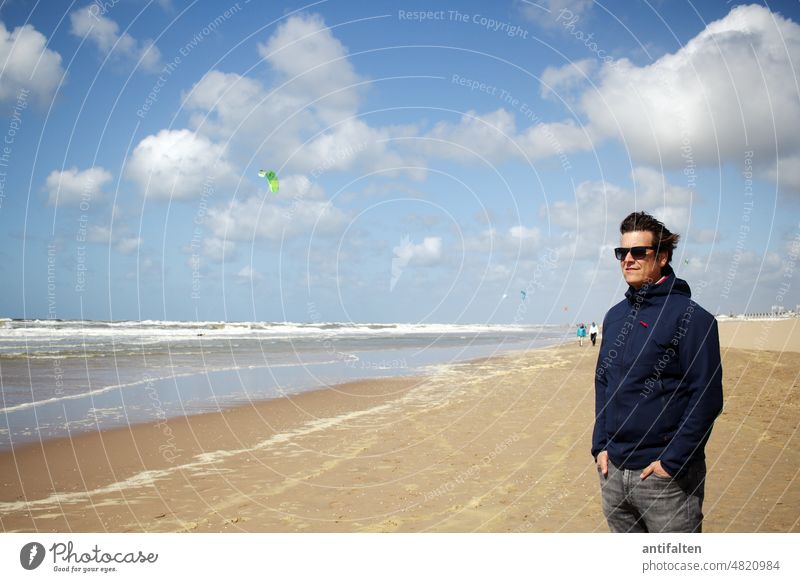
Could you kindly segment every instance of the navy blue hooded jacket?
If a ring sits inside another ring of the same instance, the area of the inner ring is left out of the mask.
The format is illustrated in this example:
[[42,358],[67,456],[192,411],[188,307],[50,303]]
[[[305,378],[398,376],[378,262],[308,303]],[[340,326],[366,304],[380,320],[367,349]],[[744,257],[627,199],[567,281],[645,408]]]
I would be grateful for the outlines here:
[[667,277],[659,284],[644,285],[639,291],[629,286],[625,299],[610,309],[603,322],[603,333],[595,378],[595,407],[596,417],[592,443],[593,457],[605,449],[616,467],[639,470],[658,459],[670,475],[678,477],[691,462],[704,458],[704,449],[714,421],[722,409],[722,374],[717,323],[715,318],[692,300],[689,286],[667,266],[661,273]]

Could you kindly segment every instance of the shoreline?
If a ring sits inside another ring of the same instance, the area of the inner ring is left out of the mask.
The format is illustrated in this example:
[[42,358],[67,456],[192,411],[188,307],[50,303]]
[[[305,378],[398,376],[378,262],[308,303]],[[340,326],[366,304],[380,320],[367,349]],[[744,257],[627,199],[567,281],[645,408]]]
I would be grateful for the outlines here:
[[[163,421],[142,423],[20,445],[11,450],[0,451],[0,473],[19,476],[14,485],[5,483],[0,491],[0,518],[4,531],[29,531],[14,527],[19,519],[30,522],[37,513],[49,520],[65,505],[74,503],[95,506],[92,497],[118,493],[126,500],[125,490],[138,488],[150,481],[158,481],[173,473],[191,472],[207,464],[215,464],[215,453],[222,459],[235,455],[248,455],[252,451],[268,448],[271,439],[282,441],[286,438],[329,428],[396,403],[413,390],[431,382],[437,386],[459,370],[502,366],[505,361],[568,347],[573,343],[569,341],[542,347],[504,351],[499,354],[432,366],[437,372],[423,376],[400,376],[354,381],[295,394],[237,405],[222,410],[166,419],[179,454],[163,457],[164,433],[159,431]],[[441,491],[434,487],[422,494],[423,501],[440,498],[449,487],[447,481]],[[198,529],[196,522],[176,522],[176,527],[158,531],[193,531]],[[439,399],[434,395],[423,396],[416,407],[427,408],[428,402]],[[74,529],[74,521],[62,514],[63,530]],[[101,520],[102,528],[76,531],[146,531],[150,530],[106,530],[107,522]],[[123,464],[112,461],[107,451],[126,460]],[[416,506],[412,503],[400,508],[399,512],[409,512]],[[25,476],[20,475],[19,467],[34,467],[38,469],[23,469]],[[169,512],[164,512],[153,519],[163,519]],[[245,430],[234,430],[233,425],[245,426]],[[59,479],[50,479],[55,474],[66,476]],[[478,472],[474,468],[465,475]]]
[[[178,373],[168,374],[154,370],[154,376],[127,362],[123,382],[106,386],[101,378],[92,378],[97,389],[8,406],[2,410],[4,417],[0,427],[0,453],[30,443],[35,444],[80,433],[166,420],[174,418],[220,411],[229,408],[362,380],[423,375],[440,365],[496,356],[517,351],[541,347],[557,340],[532,338],[526,341],[515,340],[489,344],[479,342],[420,351],[417,347],[400,346],[393,350],[382,347],[377,349],[348,351],[337,355],[346,355],[350,358],[318,362],[315,355],[307,362],[252,365],[245,362],[233,367],[187,370],[185,361]],[[40,374],[34,379],[24,380],[36,388],[48,386],[49,376]],[[24,360],[3,364],[3,372],[8,367],[18,373],[27,364]],[[100,365],[94,360],[94,374],[116,364],[110,361]],[[14,372],[8,376],[13,387]]]
[[[596,473],[588,451],[593,418],[593,375],[597,349],[568,343],[445,365],[425,376],[363,380],[224,410],[167,420],[173,441],[168,439],[157,422],[109,430],[19,448],[0,454],[0,471],[9,477],[0,489],[0,523],[5,531],[392,531],[607,532],[600,508]],[[780,352],[731,347],[731,343],[759,340],[761,328],[721,327],[726,405],[707,447],[709,480],[706,491],[706,531],[800,531],[800,489],[793,468],[800,459],[798,374],[800,359],[797,324],[785,329],[770,326],[768,336],[793,350]]]
[[[370,377],[340,382],[332,385],[322,385],[294,393],[288,393],[277,396],[224,405],[218,410],[198,412],[130,423],[126,425],[105,427],[95,431],[80,431],[73,435],[56,437],[40,440],[22,442],[7,448],[0,447],[0,461],[3,456],[12,454],[23,455],[29,450],[34,450],[51,445],[62,449],[66,443],[87,439],[101,438],[105,435],[113,438],[114,435],[134,431],[152,432],[172,421],[184,425],[193,418],[202,423],[204,417],[210,418],[239,410],[244,411],[251,408],[261,408],[273,403],[303,401],[303,397],[310,399],[324,397],[334,398],[334,394],[350,394],[352,389],[359,393],[365,386],[371,386],[382,383],[412,384],[429,379],[430,375],[421,373],[414,375],[395,375],[379,377]],[[480,356],[460,361],[428,365],[433,368],[463,365],[477,365],[490,362],[495,359],[507,356],[519,356],[534,350],[544,350],[570,345],[571,339],[533,348],[521,349],[515,348],[488,356]],[[175,456],[165,455],[173,460]],[[0,474],[3,466],[0,462]]]

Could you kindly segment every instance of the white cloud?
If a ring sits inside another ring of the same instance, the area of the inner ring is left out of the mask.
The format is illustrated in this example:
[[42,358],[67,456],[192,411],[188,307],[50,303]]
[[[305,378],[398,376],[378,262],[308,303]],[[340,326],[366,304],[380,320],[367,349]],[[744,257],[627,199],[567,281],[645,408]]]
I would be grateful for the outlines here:
[[240,284],[253,284],[258,282],[264,280],[264,276],[260,273],[248,265],[241,268],[236,276]]
[[127,227],[122,227],[113,231],[110,227],[95,225],[91,225],[88,229],[86,240],[89,242],[113,247],[117,251],[123,254],[130,254],[138,250],[143,242],[142,238],[129,235]]
[[528,19],[541,25],[547,27],[552,27],[557,26],[560,21],[576,17],[580,18],[589,11],[593,3],[593,0],[517,0],[517,5],[522,15]]
[[443,121],[437,123],[425,137],[434,141],[425,141],[420,144],[426,152],[448,158],[464,161],[474,160],[476,155],[495,162],[520,155],[519,150],[513,147],[512,140],[516,130],[514,116],[503,108],[498,110],[481,115],[474,111],[465,112],[457,124]]
[[[389,170],[406,166],[424,165],[422,158],[415,152],[401,154],[392,144],[393,139],[415,135],[416,129],[406,126],[374,127],[355,117],[361,102],[361,89],[351,86],[364,81],[355,72],[345,49],[318,15],[298,15],[290,17],[264,44],[259,44],[258,51],[275,73],[274,85],[269,87],[257,79],[215,70],[208,72],[184,96],[184,106],[191,114],[190,123],[198,132],[215,140],[230,142],[231,155],[245,156],[249,159],[280,160],[284,171],[308,173],[315,177],[325,172],[359,168],[364,171]],[[423,172],[411,172],[412,177],[420,177]]]
[[397,246],[393,247],[393,257],[391,261],[391,276],[389,290],[393,291],[408,265],[417,266],[430,266],[439,264],[442,258],[442,239],[439,237],[425,237],[422,243],[414,244],[408,235],[404,235]]
[[184,96],[184,108],[193,113],[190,124],[203,134],[216,139],[232,142],[239,145],[251,155],[262,153],[268,160],[275,151],[297,147],[301,142],[298,136],[306,128],[319,127],[311,112],[303,109],[308,102],[299,95],[290,95],[285,91],[272,92],[259,81],[237,74],[212,70],[204,75]]
[[528,157],[534,160],[554,156],[563,157],[567,162],[566,153],[580,151],[589,151],[594,148],[593,138],[588,128],[576,125],[571,119],[564,122],[538,123],[530,127],[515,138]]
[[470,110],[463,115],[458,123],[438,122],[426,136],[431,140],[422,143],[414,142],[416,148],[421,148],[431,155],[437,155],[465,162],[474,160],[477,155],[493,163],[498,163],[511,159],[538,159],[557,155],[562,156],[571,151],[590,150],[593,146],[591,137],[583,128],[576,125],[570,120],[564,122],[542,123],[538,119],[531,119],[534,123],[525,130],[518,132],[514,117],[509,111],[502,109],[482,115]]
[[779,185],[795,192],[800,192],[800,152],[792,154],[783,154],[773,163],[768,164],[761,163],[757,164],[762,167],[765,174],[770,180]]
[[[288,175],[279,177],[279,189],[277,193],[270,193],[268,197],[283,200],[293,200],[297,201],[304,200],[325,201],[326,197],[323,189],[318,183],[312,182],[307,176],[300,174],[290,174]],[[262,188],[266,191],[268,187],[265,180]]]
[[159,280],[163,273],[161,264],[159,260],[141,254],[136,257],[135,269],[126,273],[125,278],[131,281],[137,281],[141,284],[147,285],[150,281]]
[[103,53],[108,53],[116,47],[121,53],[130,53],[135,48],[136,42],[130,35],[119,36],[119,27],[116,22],[104,16],[92,11],[91,6],[87,6],[70,13],[71,28],[69,32],[79,37],[86,37],[93,41]]
[[[705,308],[714,313],[740,313],[767,310],[776,303],[776,292],[780,287],[782,279],[782,256],[778,253],[763,249],[757,251],[740,249],[724,251],[719,251],[717,246],[712,255],[700,253],[696,255],[686,255],[681,262],[673,260],[678,276],[687,280],[692,288],[693,297]],[[793,307],[797,302],[793,296],[785,295],[785,307]]]
[[542,98],[560,97],[564,98],[572,93],[576,89],[583,86],[589,80],[589,76],[597,69],[597,61],[589,59],[572,62],[562,67],[547,67],[541,75],[540,80],[541,87],[540,94]]
[[125,172],[126,177],[138,183],[142,191],[143,195],[157,199],[186,199],[200,197],[205,192],[211,192],[221,184],[225,185],[233,181],[233,170],[231,164],[227,161],[225,149],[207,138],[185,129],[179,130],[170,130],[164,129],[157,134],[144,137],[136,147],[127,164]]
[[687,242],[692,242],[700,244],[709,244],[720,240],[720,232],[713,229],[698,229],[691,232]]
[[126,32],[120,34],[118,24],[109,18],[99,13],[94,5],[89,5],[70,13],[71,33],[76,36],[91,40],[103,54],[117,56],[139,62],[139,66],[146,71],[155,72],[162,67],[159,49],[149,40],[139,42]]
[[87,240],[89,242],[101,244],[107,244],[110,242],[112,234],[111,230],[109,227],[94,225],[88,227]]
[[687,232],[689,226],[690,214],[693,198],[691,190],[685,187],[669,184],[665,176],[653,168],[639,167],[632,171],[635,186],[634,195],[632,201],[637,209],[647,210],[666,225],[673,231]]
[[463,238],[463,248],[465,252],[489,253],[497,251],[498,241],[498,235],[497,231],[494,227],[490,227],[483,230],[476,236],[467,236]]
[[2,75],[0,75],[0,102],[15,101],[22,90],[31,91],[38,100],[44,103],[51,100],[64,73],[61,65],[62,57],[56,52],[47,48],[47,38],[30,25],[19,26],[11,32],[0,21],[0,63],[2,63]]
[[280,240],[295,237],[313,232],[315,236],[328,236],[340,232],[346,221],[346,216],[342,211],[326,201],[297,199],[289,207],[276,204],[256,196],[241,201],[234,200],[222,207],[216,207],[209,209],[206,223],[216,237],[250,242],[254,239]]
[[[796,63],[800,61],[800,26],[759,5],[737,6],[725,17],[712,23],[674,54],[667,54],[652,64],[640,67],[624,59],[603,66],[597,87],[583,94],[581,106],[595,135],[620,138],[633,159],[675,169],[691,163],[714,166],[727,162],[743,165],[746,150],[754,150],[753,165],[768,176],[785,186],[796,189],[800,180],[793,161],[800,153],[800,106],[796,81]],[[777,168],[785,168],[781,178],[774,173],[777,162]]]
[[528,228],[521,225],[510,227],[509,233],[512,238],[522,241],[539,242],[541,234],[539,228]]
[[268,158],[283,157],[301,147],[305,141],[319,131],[356,114],[360,100],[360,90],[349,86],[360,81],[348,59],[346,50],[325,25],[321,17],[314,15],[296,15],[288,18],[266,42],[258,45],[259,53],[277,74],[274,88],[265,87],[260,81],[237,74],[211,70],[184,96],[185,107],[194,113],[191,120],[193,126],[207,135],[226,140],[231,139],[250,154]]
[[[558,155],[565,165],[568,153],[589,150],[600,140],[620,139],[634,161],[671,169],[700,166],[716,167],[729,162],[743,167],[747,151],[754,151],[751,160],[759,174],[792,191],[800,192],[800,131],[800,98],[795,81],[795,64],[800,61],[800,25],[758,5],[736,7],[725,17],[712,23],[675,53],[667,54],[650,65],[638,66],[625,59],[604,64],[597,73],[594,61],[586,60],[543,71],[541,93],[544,98],[560,97],[580,111],[586,120],[582,127],[571,120],[544,123],[537,116],[516,112],[530,127],[517,131],[514,114],[503,109],[483,114],[468,112],[456,123],[440,122],[426,135],[434,141],[422,145],[425,153],[467,162],[481,156],[494,163],[527,155],[532,160]],[[576,16],[586,12],[589,2],[554,2],[538,3],[537,13],[551,14],[566,10]],[[584,81],[592,81],[591,86],[576,95]]]
[[235,260],[236,256],[236,245],[234,241],[215,238],[207,238],[203,240],[201,253],[212,262],[220,263],[227,260],[228,261]]
[[115,250],[123,254],[128,254],[132,253],[138,249],[142,243],[143,239],[136,237],[123,236],[116,241],[114,245]]
[[164,66],[161,60],[161,55],[159,50],[152,39],[148,39],[141,42],[138,52],[138,57],[140,60],[140,67],[146,71],[151,72],[156,72],[162,70]]
[[612,247],[617,246],[619,238],[618,226],[623,218],[632,211],[646,211],[662,221],[672,231],[686,236],[692,234],[690,220],[693,201],[692,190],[670,184],[661,173],[651,168],[639,167],[633,170],[634,189],[631,191],[608,182],[584,181],[576,187],[574,201],[556,201],[539,212],[553,224],[562,228],[565,234],[556,242],[561,256],[576,259],[594,259],[610,255]]
[[514,273],[509,267],[504,264],[495,264],[493,265],[489,265],[485,270],[485,274],[481,273],[481,280],[487,282],[508,282]]
[[[374,128],[358,119],[348,119],[333,128],[304,146],[289,163],[294,168],[317,175],[330,171],[350,169],[357,165],[367,171],[392,170],[410,165],[423,167],[424,163],[420,158],[415,160],[407,159],[390,149],[390,141],[395,138],[411,136],[415,130],[406,126],[399,126]],[[397,172],[389,172],[384,175],[395,175]],[[417,177],[418,173],[412,173],[412,177]]]
[[441,237],[425,237],[422,243],[414,244],[407,235],[401,240],[399,245],[393,248],[394,255],[405,265],[409,265],[430,266],[438,263],[442,257],[442,241]]
[[76,166],[62,171],[55,170],[50,173],[46,180],[45,187],[49,194],[47,204],[51,206],[79,206],[83,200],[91,205],[104,197],[102,190],[103,186],[112,179],[112,174],[100,166],[81,171]]
[[540,244],[542,240],[542,234],[539,228],[535,227],[530,228],[523,225],[515,225],[500,233],[494,227],[483,230],[478,236],[472,236],[464,238],[464,251],[470,252],[498,254],[504,260],[530,259],[536,256],[540,249]]
[[324,123],[334,123],[355,113],[359,102],[359,89],[354,86],[361,80],[347,58],[347,51],[340,41],[334,37],[319,15],[299,15],[288,18],[267,42],[258,46],[259,54],[290,81],[289,91],[301,95],[307,100],[322,98],[313,106]]

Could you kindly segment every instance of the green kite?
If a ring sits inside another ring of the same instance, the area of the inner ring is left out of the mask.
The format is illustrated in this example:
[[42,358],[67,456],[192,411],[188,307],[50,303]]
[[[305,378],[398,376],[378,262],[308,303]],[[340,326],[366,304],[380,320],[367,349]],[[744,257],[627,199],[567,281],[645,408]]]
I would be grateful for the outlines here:
[[268,181],[270,191],[273,193],[277,192],[279,188],[279,183],[276,175],[274,171],[259,170],[258,176],[264,178]]

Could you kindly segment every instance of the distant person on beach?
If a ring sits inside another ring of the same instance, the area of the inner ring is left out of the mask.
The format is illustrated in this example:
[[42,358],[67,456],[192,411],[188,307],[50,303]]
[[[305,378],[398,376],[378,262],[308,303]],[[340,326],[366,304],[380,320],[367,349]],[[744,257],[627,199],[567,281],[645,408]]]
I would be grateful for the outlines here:
[[582,322],[577,329],[577,335],[579,344],[582,348],[584,339],[586,336],[586,330],[585,326]]
[[597,326],[595,322],[592,322],[592,323],[589,329],[590,338],[593,346],[595,346],[597,337],[599,331]]
[[677,277],[669,264],[680,235],[671,233],[661,222],[644,212],[635,212],[626,217],[620,225],[621,243],[614,251],[629,287],[623,300],[608,311],[603,322],[603,335],[595,374],[596,416],[591,449],[600,476],[603,511],[612,532],[701,532],[703,518],[702,509],[706,471],[704,450],[715,419],[722,410],[722,374],[717,323],[716,319],[691,299],[689,284]]

